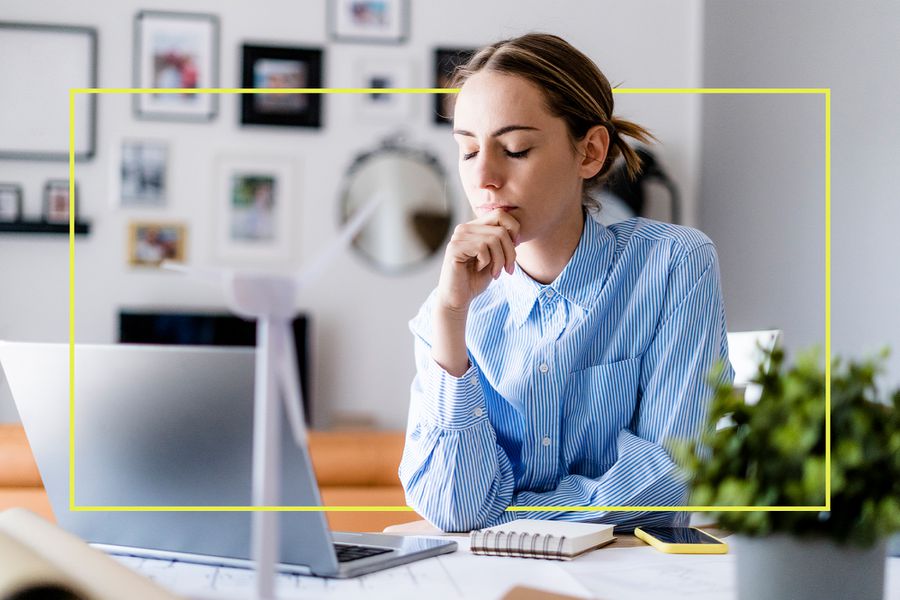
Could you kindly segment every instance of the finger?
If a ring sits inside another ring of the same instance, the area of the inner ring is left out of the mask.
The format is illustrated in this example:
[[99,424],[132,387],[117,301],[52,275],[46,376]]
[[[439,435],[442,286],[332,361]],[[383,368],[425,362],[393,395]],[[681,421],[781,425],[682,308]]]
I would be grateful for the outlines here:
[[487,244],[490,250],[492,260],[491,269],[491,273],[494,278],[497,278],[502,270],[504,269],[506,260],[504,255],[503,246],[498,237],[491,237],[487,239]]
[[494,225],[470,225],[472,232],[482,233],[493,236],[501,242],[504,258],[501,268],[512,274],[514,271],[516,257],[515,244],[512,235],[508,229],[502,226]]
[[471,224],[492,225],[500,226],[509,231],[511,239],[517,245],[520,226],[520,222],[507,212],[501,209],[497,209],[481,217],[470,222]]
[[502,235],[498,237],[503,247],[504,255],[505,259],[503,268],[510,274],[513,274],[516,257],[515,245],[511,236],[508,230],[504,230]]
[[490,249],[487,244],[482,243],[477,246],[475,254],[476,262],[476,271],[481,271],[490,266],[492,262],[492,258]]
[[490,250],[484,242],[480,238],[478,239],[455,239],[448,244],[447,251],[448,255],[456,262],[461,263],[472,263],[476,271],[481,271],[492,262]]
[[458,240],[478,243],[495,241],[499,243],[499,247],[492,244],[492,264],[491,275],[497,278],[501,269],[511,274],[515,271],[516,251],[508,230],[498,225],[483,225],[472,223],[468,223],[459,228],[453,238]]

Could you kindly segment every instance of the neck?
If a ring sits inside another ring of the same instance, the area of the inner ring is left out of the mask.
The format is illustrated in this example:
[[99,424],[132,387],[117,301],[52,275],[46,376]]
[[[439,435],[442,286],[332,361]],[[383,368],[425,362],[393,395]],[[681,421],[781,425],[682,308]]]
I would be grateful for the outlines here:
[[544,236],[520,244],[516,249],[516,261],[521,269],[534,280],[542,284],[548,284],[554,281],[564,269],[573,255],[580,241],[583,231],[585,215],[580,209],[577,216],[571,219],[557,229],[552,236]]

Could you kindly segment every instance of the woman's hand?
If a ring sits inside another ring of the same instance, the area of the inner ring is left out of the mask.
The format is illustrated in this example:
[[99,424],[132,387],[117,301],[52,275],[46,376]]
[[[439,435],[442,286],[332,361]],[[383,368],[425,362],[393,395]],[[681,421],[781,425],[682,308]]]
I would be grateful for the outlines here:
[[473,299],[486,290],[491,280],[498,278],[504,269],[512,275],[515,266],[516,254],[515,248],[520,226],[518,221],[503,209],[497,209],[474,220],[457,226],[446,249],[438,287],[438,309],[460,316],[465,316]]
[[520,226],[518,221],[502,209],[497,209],[470,222],[457,226],[446,249],[438,287],[437,302],[434,307],[433,322],[432,358],[451,375],[459,377],[467,371],[469,364],[465,341],[465,329],[469,306],[474,298],[485,291],[491,280],[497,278],[504,269],[511,274],[514,270],[516,254],[515,248]]

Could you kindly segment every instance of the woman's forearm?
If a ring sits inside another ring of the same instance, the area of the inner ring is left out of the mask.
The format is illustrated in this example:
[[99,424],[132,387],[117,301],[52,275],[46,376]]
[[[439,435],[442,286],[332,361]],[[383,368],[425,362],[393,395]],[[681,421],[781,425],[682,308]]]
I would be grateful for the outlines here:
[[432,358],[449,374],[455,377],[461,377],[469,368],[469,361],[466,347],[465,332],[468,311],[459,312],[436,305],[432,316],[433,324]]

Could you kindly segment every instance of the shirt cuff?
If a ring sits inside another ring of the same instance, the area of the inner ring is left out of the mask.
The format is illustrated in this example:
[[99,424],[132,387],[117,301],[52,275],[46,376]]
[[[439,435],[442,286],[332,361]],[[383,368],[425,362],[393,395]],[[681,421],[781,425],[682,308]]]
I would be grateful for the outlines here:
[[470,361],[471,365],[463,375],[455,377],[446,372],[438,363],[431,359],[426,372],[427,381],[423,387],[422,416],[439,427],[447,429],[468,429],[487,419],[487,415],[480,371],[474,363]]

